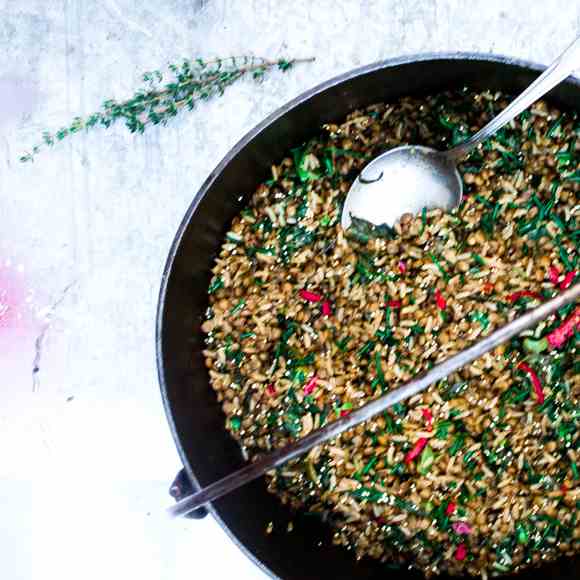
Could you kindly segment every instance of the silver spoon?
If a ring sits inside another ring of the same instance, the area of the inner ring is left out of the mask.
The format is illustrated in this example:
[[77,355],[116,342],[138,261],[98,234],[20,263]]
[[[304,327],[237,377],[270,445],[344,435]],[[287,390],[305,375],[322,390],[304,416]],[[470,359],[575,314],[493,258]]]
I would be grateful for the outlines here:
[[580,67],[580,36],[520,95],[490,122],[465,142],[445,152],[418,145],[408,145],[395,148],[385,152],[370,162],[353,183],[346,198],[340,223],[345,230],[351,225],[351,216],[364,220],[378,226],[383,224],[392,225],[404,214],[418,215],[424,207],[450,210],[458,206],[461,200],[463,187],[457,164],[464,156],[492,135]]
[[332,439],[347,430],[377,415],[397,403],[407,399],[421,392],[431,385],[475,360],[525,330],[532,327],[567,304],[577,301],[580,297],[580,282],[536,308],[529,311],[500,328],[488,336],[478,340],[475,344],[438,364],[428,371],[419,375],[399,388],[387,393],[376,399],[372,400],[349,414],[322,427],[280,449],[263,456],[195,493],[182,499],[167,510],[170,515],[175,516],[185,515],[205,504],[219,498],[256,479],[273,469],[305,453],[316,446]]

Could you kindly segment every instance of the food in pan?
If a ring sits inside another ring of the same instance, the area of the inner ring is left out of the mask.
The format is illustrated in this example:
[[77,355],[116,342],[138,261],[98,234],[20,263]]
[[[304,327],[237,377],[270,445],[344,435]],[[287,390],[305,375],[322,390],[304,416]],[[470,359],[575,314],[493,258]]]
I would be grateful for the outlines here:
[[[495,115],[508,102],[501,94],[464,90],[422,98],[406,98],[351,113],[343,123],[324,125],[318,137],[292,150],[271,172],[230,226],[213,270],[207,317],[201,328],[207,333],[205,358],[213,387],[227,417],[227,427],[249,457],[265,453],[304,435],[406,381],[576,282],[579,268],[580,117],[540,101],[460,164],[466,193],[460,207],[449,213],[429,208],[417,216],[403,216],[395,227],[371,227],[359,221],[346,233],[339,225],[342,203],[350,185],[367,162],[386,149],[405,143],[418,143],[442,149],[460,142]],[[287,505],[325,520],[334,528],[334,541],[361,557],[377,558],[389,566],[414,567],[429,576],[442,573],[493,576],[511,573],[542,561],[580,552],[580,371],[577,348],[580,326],[580,307],[574,304],[404,404],[311,451],[308,455],[277,470],[269,478],[269,487]]]

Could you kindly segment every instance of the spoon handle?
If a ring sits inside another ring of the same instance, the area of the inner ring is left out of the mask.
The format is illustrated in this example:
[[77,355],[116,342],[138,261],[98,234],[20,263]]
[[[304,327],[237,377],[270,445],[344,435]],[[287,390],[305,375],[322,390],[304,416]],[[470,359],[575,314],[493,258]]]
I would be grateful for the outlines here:
[[580,36],[528,87],[528,88],[515,99],[493,119],[465,142],[447,151],[443,155],[448,159],[456,163],[460,161],[467,153],[494,134],[501,128],[508,123],[576,70],[580,68]]
[[318,429],[288,445],[263,456],[195,493],[182,499],[167,510],[171,516],[182,516],[209,502],[213,501],[256,479],[271,470],[305,453],[317,445],[334,438],[345,431],[373,417],[395,404],[421,392],[431,385],[480,357],[494,348],[538,323],[564,306],[574,302],[580,298],[580,282],[549,301],[513,320],[473,345],[436,365],[431,370],[419,375],[396,390],[389,392],[346,415]]

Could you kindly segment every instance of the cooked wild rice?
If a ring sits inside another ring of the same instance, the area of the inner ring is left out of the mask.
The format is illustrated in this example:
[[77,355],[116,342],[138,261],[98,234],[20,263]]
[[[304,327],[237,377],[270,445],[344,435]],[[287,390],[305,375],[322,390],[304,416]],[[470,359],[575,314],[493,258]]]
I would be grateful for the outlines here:
[[[368,160],[389,148],[407,142],[445,148],[466,138],[506,104],[502,95],[462,91],[421,99],[408,98],[354,112],[341,124],[326,125],[321,136],[292,151],[273,171],[232,224],[213,269],[208,316],[202,327],[207,334],[206,365],[232,434],[250,457],[284,445],[409,379],[574,282],[578,266],[580,121],[575,113],[563,114],[540,101],[460,165],[467,193],[461,207],[450,213],[430,209],[415,217],[405,215],[396,227],[346,233],[340,229],[340,210],[349,185]],[[335,530],[335,543],[353,548],[358,557],[371,556],[392,565],[414,566],[428,575],[442,573],[491,576],[514,572],[534,563],[580,552],[580,500],[578,306],[573,305],[406,403],[316,449],[271,475],[269,488],[291,507],[325,515]],[[554,338],[568,324],[567,341],[555,349]]]

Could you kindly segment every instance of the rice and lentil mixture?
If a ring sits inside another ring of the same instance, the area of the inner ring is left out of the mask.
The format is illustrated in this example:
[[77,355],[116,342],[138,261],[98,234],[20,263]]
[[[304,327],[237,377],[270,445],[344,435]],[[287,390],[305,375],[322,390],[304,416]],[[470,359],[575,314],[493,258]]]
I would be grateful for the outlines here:
[[[273,177],[258,188],[246,208],[234,219],[213,270],[208,314],[202,328],[207,334],[206,363],[230,430],[249,458],[276,449],[399,385],[575,282],[578,270],[580,119],[575,113],[562,113],[540,101],[461,164],[466,196],[460,207],[450,213],[430,209],[417,216],[404,216],[394,228],[342,230],[339,223],[342,203],[353,179],[373,156],[402,143],[419,143],[444,149],[466,138],[507,103],[501,94],[463,90],[422,99],[406,98],[351,113],[344,123],[324,126],[319,137],[295,149],[271,170]],[[413,566],[428,575],[443,573],[494,576],[514,572],[538,562],[580,552],[580,383],[577,351],[580,307],[573,305],[421,394],[269,475],[269,487],[287,505],[322,517],[333,526],[335,543],[393,566]]]

